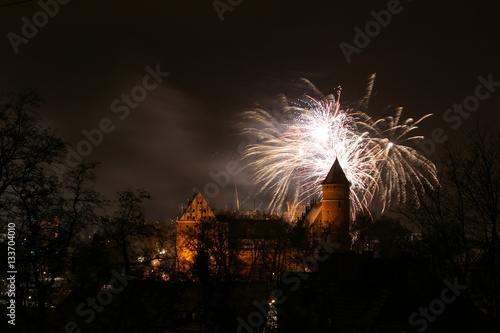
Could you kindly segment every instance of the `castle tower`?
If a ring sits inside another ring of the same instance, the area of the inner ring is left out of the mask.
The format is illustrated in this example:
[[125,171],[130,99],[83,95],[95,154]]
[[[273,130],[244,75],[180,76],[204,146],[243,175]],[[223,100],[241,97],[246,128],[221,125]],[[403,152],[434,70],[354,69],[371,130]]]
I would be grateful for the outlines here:
[[323,198],[321,206],[321,221],[320,225],[323,230],[333,233],[334,242],[341,244],[337,250],[344,251],[350,249],[351,241],[349,233],[350,213],[350,183],[340,165],[339,161],[336,159],[328,174],[322,183]]

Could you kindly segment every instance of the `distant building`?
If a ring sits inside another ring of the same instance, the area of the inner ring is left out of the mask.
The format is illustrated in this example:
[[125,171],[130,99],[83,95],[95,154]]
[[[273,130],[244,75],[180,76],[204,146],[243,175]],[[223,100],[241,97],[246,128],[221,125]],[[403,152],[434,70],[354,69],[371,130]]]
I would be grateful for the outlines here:
[[[263,260],[262,251],[277,252],[276,233],[280,231],[278,225],[284,219],[268,219],[251,212],[236,213],[232,215],[217,216],[201,193],[195,193],[188,203],[180,218],[177,219],[176,229],[177,233],[176,246],[177,259],[176,268],[179,273],[187,273],[195,263],[199,241],[195,235],[201,233],[204,223],[221,225],[217,228],[222,228],[227,235],[228,248],[238,248],[238,260],[244,264],[242,270],[246,272],[252,269],[257,260]],[[350,215],[350,184],[338,161],[336,159],[331,169],[322,183],[323,200],[319,202],[312,202],[308,205],[298,205],[288,204],[288,211],[282,215],[290,222],[295,222],[305,226],[319,237],[331,235],[338,251],[349,251],[351,246],[351,239],[349,233]],[[299,255],[292,252],[285,254],[284,265],[287,269],[294,269],[294,256]]]
[[196,232],[196,230],[203,221],[211,221],[215,219],[215,215],[208,203],[201,193],[197,193],[188,201],[188,205],[179,219],[177,219],[176,230],[176,258],[177,256],[176,269],[179,272],[187,272],[194,263],[196,254],[196,244],[194,244],[197,240],[192,237]]

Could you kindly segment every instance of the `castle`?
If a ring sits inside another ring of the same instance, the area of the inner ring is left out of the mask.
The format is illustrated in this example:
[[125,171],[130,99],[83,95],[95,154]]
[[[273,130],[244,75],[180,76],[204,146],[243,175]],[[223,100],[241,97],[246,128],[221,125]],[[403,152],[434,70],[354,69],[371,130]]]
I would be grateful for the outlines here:
[[[277,240],[272,233],[279,233],[277,220],[267,219],[260,219],[243,214],[235,216],[217,216],[201,193],[195,193],[180,217],[176,222],[176,271],[184,273],[193,268],[200,250],[199,235],[219,232],[219,238],[224,238],[228,244],[225,245],[227,249],[238,247],[237,259],[245,264],[245,271],[251,270],[257,260],[263,260],[267,253],[275,253],[278,247]],[[340,165],[337,158],[322,183],[322,201],[314,202],[299,209],[299,213],[291,211],[292,204],[288,206],[288,211],[284,215],[288,217],[288,223],[299,223],[306,226],[309,231],[320,237],[331,236],[336,246],[336,251],[346,251],[350,249],[351,241],[349,233],[350,215],[350,183]],[[294,269],[292,262],[294,254],[292,250],[284,256],[283,261],[286,269]],[[208,254],[208,260],[220,260],[219,255],[215,254]],[[255,249],[264,250],[264,255],[260,252]]]

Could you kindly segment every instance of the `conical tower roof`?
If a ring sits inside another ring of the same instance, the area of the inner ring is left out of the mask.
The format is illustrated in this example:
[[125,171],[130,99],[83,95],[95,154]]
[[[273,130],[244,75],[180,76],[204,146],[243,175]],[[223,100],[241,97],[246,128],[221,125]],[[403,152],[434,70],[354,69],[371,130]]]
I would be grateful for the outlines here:
[[346,184],[350,185],[350,183],[345,175],[345,174],[339,163],[338,159],[336,159],[328,174],[322,183],[323,184]]

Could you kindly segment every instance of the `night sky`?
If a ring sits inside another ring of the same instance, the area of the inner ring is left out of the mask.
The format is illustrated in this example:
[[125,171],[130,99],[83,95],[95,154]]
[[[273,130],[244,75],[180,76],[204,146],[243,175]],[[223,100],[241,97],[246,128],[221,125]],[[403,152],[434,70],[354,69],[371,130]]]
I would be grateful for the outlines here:
[[[371,13],[386,9],[395,1],[291,1],[223,0],[218,3],[237,4],[220,19],[212,1],[72,1],[59,5],[59,12],[38,28],[38,32],[19,45],[17,54],[8,36],[10,32],[22,37],[23,16],[31,23],[41,8],[37,1],[4,6],[17,1],[1,0],[0,5],[0,31],[3,36],[0,45],[0,91],[18,91],[32,87],[47,101],[40,114],[73,149],[85,137],[82,131],[96,129],[103,118],[110,118],[114,131],[103,135],[102,142],[93,148],[87,159],[101,161],[104,167],[98,172],[99,188],[108,196],[126,187],[143,188],[151,193],[153,200],[147,204],[147,212],[151,219],[169,220],[179,214],[178,205],[186,202],[194,187],[201,189],[212,180],[208,173],[224,171],[229,162],[240,157],[237,149],[243,140],[234,126],[237,114],[284,92],[291,96],[300,95],[298,79],[304,77],[310,80],[323,92],[330,93],[341,84],[344,103],[353,103],[363,96],[368,76],[376,71],[377,77],[369,112],[373,116],[380,115],[386,106],[404,106],[404,117],[417,118],[431,112],[435,116],[424,121],[416,133],[430,135],[435,128],[440,128],[454,142],[466,131],[481,125],[497,129],[500,122],[497,110],[500,100],[500,87],[487,98],[454,131],[452,122],[443,121],[444,112],[474,93],[481,76],[500,83],[498,10],[494,1],[484,4],[472,1],[402,1],[390,22],[347,62],[339,44],[344,42],[354,46],[355,26],[365,31],[365,25],[375,19]],[[142,84],[148,67],[170,73],[135,107],[130,107],[128,114],[113,111],[112,103]],[[210,202],[219,209],[231,203],[235,181],[248,209],[253,206],[252,185],[249,175],[243,172],[231,178],[231,184]],[[256,198],[257,206],[264,198]]]

